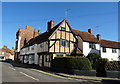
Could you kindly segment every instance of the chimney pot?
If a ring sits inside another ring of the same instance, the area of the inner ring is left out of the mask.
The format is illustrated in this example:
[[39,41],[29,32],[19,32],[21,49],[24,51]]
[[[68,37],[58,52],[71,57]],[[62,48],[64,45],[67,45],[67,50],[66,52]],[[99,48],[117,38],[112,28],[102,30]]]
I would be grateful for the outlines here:
[[92,33],[92,29],[88,29],[88,31],[91,35]]
[[40,30],[38,30],[38,33],[40,33]]
[[102,35],[98,34],[96,35],[98,40],[100,40],[101,36]]
[[14,50],[14,47],[12,47],[12,50]]

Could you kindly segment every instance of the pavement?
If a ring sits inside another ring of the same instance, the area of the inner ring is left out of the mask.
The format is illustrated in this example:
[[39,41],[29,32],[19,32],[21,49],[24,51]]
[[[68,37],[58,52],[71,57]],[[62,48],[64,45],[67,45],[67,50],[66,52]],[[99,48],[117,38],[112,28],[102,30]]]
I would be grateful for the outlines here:
[[20,81],[25,82],[63,82],[67,83],[68,82],[70,84],[70,82],[73,82],[75,84],[77,83],[82,84],[120,84],[120,79],[116,78],[99,77],[89,76],[85,76],[75,75],[60,73],[53,72],[47,68],[41,68],[35,65],[31,65],[18,63],[11,61],[7,62],[3,62],[3,69],[2,69],[3,74],[2,78],[3,76],[3,82],[22,82]]

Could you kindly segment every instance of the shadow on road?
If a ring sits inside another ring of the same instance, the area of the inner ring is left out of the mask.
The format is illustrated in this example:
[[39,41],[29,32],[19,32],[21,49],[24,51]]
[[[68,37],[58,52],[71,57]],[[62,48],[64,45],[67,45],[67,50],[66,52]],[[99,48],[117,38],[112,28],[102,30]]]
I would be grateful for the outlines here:
[[14,67],[16,67],[27,68],[32,69],[43,70],[44,71],[51,72],[51,69],[47,67],[40,67],[39,65],[31,64],[26,64],[20,63],[10,60],[3,60],[2,62],[8,63],[12,65]]
[[102,81],[101,82],[105,84],[120,84],[120,80],[114,80],[106,79],[102,79]]

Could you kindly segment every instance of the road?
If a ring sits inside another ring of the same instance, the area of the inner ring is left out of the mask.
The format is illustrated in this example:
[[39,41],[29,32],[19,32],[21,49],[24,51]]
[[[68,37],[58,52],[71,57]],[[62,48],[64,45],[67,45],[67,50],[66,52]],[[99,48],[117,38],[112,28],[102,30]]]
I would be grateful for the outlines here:
[[79,84],[94,84],[90,82],[89,81],[74,79],[71,78],[71,79],[64,77],[63,77],[50,73],[40,70],[34,69],[31,67],[27,67],[22,64],[18,64],[14,62],[2,62],[2,82],[28,82],[32,83],[35,82],[67,82],[65,83],[69,82],[69,84],[71,83],[76,84],[76,83]]

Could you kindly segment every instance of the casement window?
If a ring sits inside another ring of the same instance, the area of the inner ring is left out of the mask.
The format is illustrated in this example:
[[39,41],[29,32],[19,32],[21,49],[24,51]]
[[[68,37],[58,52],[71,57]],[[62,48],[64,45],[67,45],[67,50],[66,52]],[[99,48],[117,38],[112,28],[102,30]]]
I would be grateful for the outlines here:
[[102,51],[105,52],[106,52],[106,48],[104,47],[102,47]]
[[96,49],[96,47],[95,43],[89,43],[89,48]]
[[56,56],[63,56],[63,53],[56,53]]
[[119,54],[118,59],[120,62],[120,56]]
[[28,52],[30,50],[29,46],[28,48]]
[[24,60],[29,60],[29,57],[27,56],[25,56]]
[[48,45],[48,42],[45,43]]
[[29,58],[29,60],[34,62],[34,55],[30,55]]
[[36,45],[32,45],[31,48],[31,50],[34,50],[35,46]]
[[66,56],[70,56],[71,54],[70,53],[66,53]]
[[112,49],[112,53],[117,53],[116,49]]
[[49,55],[46,55],[45,58],[46,63],[47,62],[51,62],[51,59]]
[[60,42],[60,46],[63,47],[70,47],[70,42],[67,40],[65,40],[61,39]]
[[43,48],[44,46],[44,44],[42,42],[40,45],[40,48]]
[[60,27],[59,30],[64,31],[66,31],[66,28],[64,27]]

